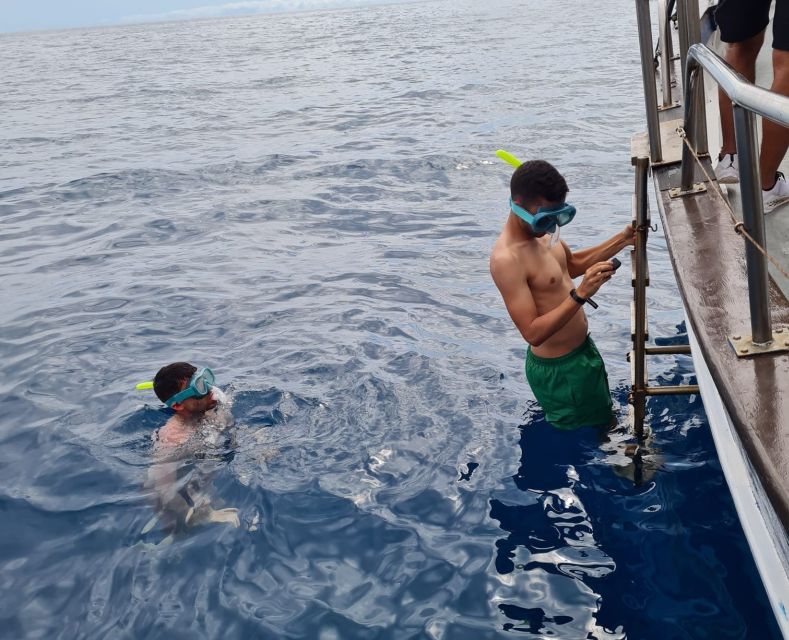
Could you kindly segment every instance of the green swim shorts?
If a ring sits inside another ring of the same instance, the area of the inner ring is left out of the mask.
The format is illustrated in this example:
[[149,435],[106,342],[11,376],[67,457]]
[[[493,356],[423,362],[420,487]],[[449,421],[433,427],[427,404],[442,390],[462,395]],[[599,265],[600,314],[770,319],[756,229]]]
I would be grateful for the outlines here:
[[587,336],[586,341],[568,354],[554,358],[545,358],[536,356],[528,348],[525,365],[525,374],[530,386],[545,414],[546,420],[559,429],[571,430],[583,426],[601,426],[610,424],[612,420],[612,402],[604,363],[591,337]]

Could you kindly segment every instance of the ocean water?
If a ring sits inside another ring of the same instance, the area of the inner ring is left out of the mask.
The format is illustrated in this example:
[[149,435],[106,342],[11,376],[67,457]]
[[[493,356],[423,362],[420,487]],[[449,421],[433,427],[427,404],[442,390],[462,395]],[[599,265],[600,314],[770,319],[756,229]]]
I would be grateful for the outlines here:
[[[670,639],[779,637],[717,460],[700,397],[651,399],[649,456],[638,468],[626,455],[630,284],[625,269],[599,292],[589,326],[605,358],[621,424],[608,438],[589,430],[561,433],[548,426],[523,377],[524,348],[488,275],[488,253],[506,216],[509,169],[492,155],[501,146],[524,158],[548,158],[566,175],[579,214],[562,236],[574,248],[600,242],[628,224],[633,177],[629,161],[629,135],[644,129],[634,9],[620,2],[440,1],[351,10],[0,36],[0,282],[0,395],[0,636],[10,638],[493,638],[497,637]],[[154,513],[146,480],[152,461],[151,436],[169,417],[151,393],[133,387],[175,359],[211,366],[232,401],[233,439],[215,454],[190,461],[194,468],[208,465],[206,488],[216,505],[238,508],[242,526],[202,525],[169,539],[160,526],[146,527]],[[660,229],[651,238],[650,332],[662,343],[686,341],[682,311]],[[689,357],[650,359],[651,380],[675,385],[695,379]]]

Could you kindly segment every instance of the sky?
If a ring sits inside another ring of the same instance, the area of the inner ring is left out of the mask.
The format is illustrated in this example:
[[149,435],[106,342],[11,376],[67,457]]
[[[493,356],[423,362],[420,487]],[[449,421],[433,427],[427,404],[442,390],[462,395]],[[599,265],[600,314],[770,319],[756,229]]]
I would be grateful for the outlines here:
[[289,11],[314,10],[391,3],[393,0],[228,0],[224,1],[210,0],[0,0],[0,32],[37,30],[145,22],[217,17],[235,15]]

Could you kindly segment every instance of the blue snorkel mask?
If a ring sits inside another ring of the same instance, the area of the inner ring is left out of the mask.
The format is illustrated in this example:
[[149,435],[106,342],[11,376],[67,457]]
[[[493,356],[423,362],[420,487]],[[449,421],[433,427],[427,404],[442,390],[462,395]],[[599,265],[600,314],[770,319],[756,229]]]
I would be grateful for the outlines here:
[[189,398],[196,397],[201,398],[206,396],[213,387],[215,378],[213,372],[208,368],[202,368],[195,373],[190,380],[189,384],[186,388],[165,401],[165,405],[171,408],[174,404],[182,402]]
[[509,203],[511,211],[528,224],[536,234],[552,234],[556,231],[557,227],[562,227],[572,221],[576,213],[575,207],[567,203],[564,203],[549,207],[540,207],[536,214],[531,214],[524,208],[517,204],[510,198]]

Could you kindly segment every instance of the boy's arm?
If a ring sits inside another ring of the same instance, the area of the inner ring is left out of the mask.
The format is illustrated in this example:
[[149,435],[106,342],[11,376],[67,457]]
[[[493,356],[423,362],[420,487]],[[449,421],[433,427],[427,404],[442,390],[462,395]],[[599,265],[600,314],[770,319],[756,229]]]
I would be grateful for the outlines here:
[[562,242],[566,254],[568,271],[571,279],[584,274],[590,267],[599,262],[607,260],[615,255],[625,247],[635,243],[635,228],[631,225],[627,225],[624,230],[597,246],[572,252],[566,243]]
[[[558,306],[545,314],[539,315],[528,285],[523,282],[523,278],[516,262],[512,257],[499,255],[491,257],[491,273],[495,283],[501,294],[511,318],[525,340],[533,346],[539,346],[566,325],[573,316],[577,313],[581,306],[569,296]],[[612,272],[610,264],[601,263],[592,267],[577,290],[578,295],[582,297],[591,297],[609,277]]]

